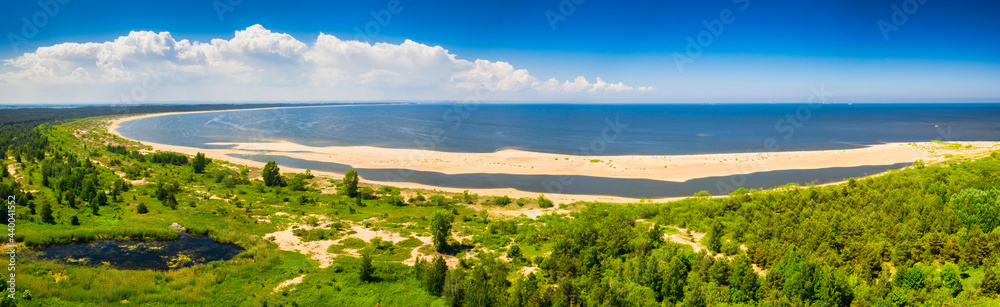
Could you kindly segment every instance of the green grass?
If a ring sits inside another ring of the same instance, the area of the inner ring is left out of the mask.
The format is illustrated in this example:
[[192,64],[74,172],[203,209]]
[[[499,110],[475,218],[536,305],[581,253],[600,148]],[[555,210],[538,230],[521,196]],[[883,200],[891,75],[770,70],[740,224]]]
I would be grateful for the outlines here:
[[[22,302],[24,306],[79,306],[135,304],[140,305],[267,306],[423,306],[444,304],[440,297],[422,291],[410,267],[401,264],[418,247],[423,255],[434,251],[415,238],[377,245],[352,237],[351,224],[395,232],[405,236],[430,236],[429,216],[442,209],[456,212],[453,234],[473,237],[454,254],[462,255],[489,250],[501,253],[515,243],[529,261],[558,250],[559,243],[601,235],[621,240],[603,250],[577,254],[563,260],[585,259],[613,267],[632,268],[635,259],[631,253],[603,258],[617,248],[627,248],[639,243],[652,223],[659,223],[664,234],[682,234],[670,224],[705,232],[710,219],[768,229],[769,225],[782,225],[770,213],[742,219],[733,216],[751,210],[761,210],[764,201],[736,203],[727,199],[701,198],[666,204],[643,203],[631,205],[577,204],[577,213],[545,215],[536,219],[490,215],[461,204],[442,208],[424,204],[399,207],[376,200],[365,200],[362,207],[344,196],[257,185],[260,169],[249,169],[250,184],[230,186],[215,182],[212,172],[236,166],[219,160],[209,164],[205,174],[195,174],[190,167],[137,162],[102,149],[104,144],[134,144],[104,133],[96,119],[87,119],[56,126],[45,131],[53,145],[70,154],[99,153],[89,159],[106,164],[115,159],[149,169],[146,185],[137,185],[94,215],[85,205],[75,209],[56,202],[55,190],[42,186],[40,169],[29,164],[25,171],[31,179],[36,203],[53,205],[56,224],[39,223],[38,216],[19,212],[18,237],[26,247],[36,248],[55,243],[104,239],[160,239],[177,237],[168,226],[177,222],[193,233],[237,244],[248,250],[235,258],[166,272],[117,270],[103,267],[76,267],[45,261],[19,262],[18,289],[30,291],[35,299]],[[330,267],[320,268],[317,261],[299,252],[279,250],[277,244],[263,239],[266,234],[308,223],[310,214],[339,224],[340,229],[327,228],[295,231],[303,241],[343,239],[327,250],[338,255]],[[963,282],[967,291],[950,303],[996,303],[996,299],[972,295],[984,278],[982,268],[970,267]],[[375,255],[375,281],[362,283],[358,275],[360,259],[344,255],[348,249]],[[173,210],[155,198],[157,182],[178,182],[182,189],[176,195],[179,206]],[[822,202],[790,201],[784,215],[825,210]],[[667,244],[642,256],[650,260],[667,253],[684,253],[686,247]],[[98,169],[97,179],[103,187],[120,177],[114,174],[121,166]],[[752,192],[747,197],[794,195],[806,189],[793,188],[788,192]],[[618,281],[626,269],[586,272]],[[305,274],[302,283],[274,292],[279,283]],[[331,178],[318,177],[307,181],[311,187],[325,187]],[[759,240],[762,232],[747,231],[742,241]],[[576,287],[596,285],[580,275]],[[149,214],[135,212],[139,202],[149,206]],[[886,195],[886,207],[895,208],[906,204],[891,203],[892,195]],[[69,217],[77,215],[82,225],[69,226]],[[438,194],[453,198],[456,194],[420,191],[427,196]],[[948,189],[960,188],[961,180],[950,180]],[[798,222],[797,226],[816,226],[820,221]],[[788,240],[788,234],[776,234],[771,240]],[[902,251],[888,250],[884,257],[896,257]],[[72,131],[89,130],[84,137],[73,136]],[[547,290],[557,281],[545,279],[543,284]],[[695,254],[684,254],[697,268]],[[298,202],[303,195],[316,201],[309,203]],[[509,272],[508,281],[514,281],[520,273]],[[898,232],[916,232],[917,227],[908,227]],[[557,266],[543,266],[543,275]],[[493,197],[475,197],[474,203]],[[576,231],[593,226],[592,232]],[[582,222],[590,214],[600,216]],[[482,260],[466,260],[474,266]],[[852,270],[847,264],[839,270]],[[791,234],[798,229],[783,229]]]

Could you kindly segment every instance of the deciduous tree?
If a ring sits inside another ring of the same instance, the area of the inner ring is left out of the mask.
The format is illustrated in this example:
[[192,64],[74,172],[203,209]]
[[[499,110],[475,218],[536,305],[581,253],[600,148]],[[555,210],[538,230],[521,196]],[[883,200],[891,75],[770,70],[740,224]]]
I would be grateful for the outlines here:
[[453,220],[453,215],[448,211],[443,210],[435,213],[432,218],[431,225],[432,239],[435,249],[442,251],[447,244],[447,238],[450,237],[450,232]]
[[342,182],[344,191],[346,195],[353,198],[358,196],[358,189],[359,177],[356,170],[352,169],[345,173],[344,177]]

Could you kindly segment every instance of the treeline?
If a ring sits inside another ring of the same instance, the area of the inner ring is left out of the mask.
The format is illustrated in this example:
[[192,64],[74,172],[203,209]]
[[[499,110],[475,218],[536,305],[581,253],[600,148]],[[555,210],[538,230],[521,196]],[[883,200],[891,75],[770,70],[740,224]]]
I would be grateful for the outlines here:
[[[68,120],[95,116],[143,113],[240,109],[286,106],[296,106],[287,104],[238,105],[149,105],[122,107],[118,106],[96,106],[65,108],[21,108],[3,109],[0,113],[0,166],[2,174],[0,197],[15,196],[15,204],[29,210],[18,210],[19,217],[46,223],[56,223],[52,205],[73,207],[88,206],[94,214],[98,214],[101,208],[116,200],[121,192],[127,191],[130,185],[122,180],[102,181],[100,174],[109,171],[105,168],[96,167],[87,155],[67,151],[60,146],[53,144],[49,138],[49,125]],[[188,164],[188,157],[180,154],[159,152],[145,155],[136,150],[130,150],[124,146],[107,145],[104,149],[113,154],[121,155],[120,159],[112,159],[109,166],[120,166],[127,178],[134,180],[149,176],[149,171],[139,163],[149,160],[154,163],[178,165]],[[30,173],[41,172],[41,182],[33,182],[53,189],[54,203],[37,206],[34,197],[29,193],[24,193],[19,184],[10,178],[5,161],[9,157],[13,157],[14,162],[31,167],[22,169],[27,172],[26,182],[32,185]],[[127,165],[122,165],[123,161],[132,161]],[[92,151],[89,155],[101,155]]]
[[[989,157],[945,167],[919,167],[835,186],[799,188],[777,191],[740,191],[727,198],[695,198],[664,204],[591,204],[567,217],[539,216],[542,226],[527,224],[495,230],[514,240],[506,253],[511,262],[498,261],[498,254],[482,253],[473,260],[461,260],[457,268],[448,269],[438,260],[418,263],[412,275],[427,292],[440,296],[452,306],[699,306],[728,304],[774,306],[881,306],[990,304],[1000,293],[1000,228],[997,224],[1000,207],[1000,152]],[[676,225],[709,234],[699,242],[712,250],[696,253],[684,245],[665,242],[666,228]],[[518,260],[519,246],[537,246],[552,244],[551,255]],[[527,260],[541,270],[512,280],[508,276]]]
[[9,152],[18,159],[30,158],[34,160],[42,160],[42,155],[46,150],[48,142],[35,128],[43,124],[52,123],[75,119],[99,116],[173,112],[223,110],[278,107],[320,105],[318,104],[284,104],[273,103],[269,104],[222,104],[200,105],[177,105],[91,106],[60,108],[8,108],[0,109],[0,154]]

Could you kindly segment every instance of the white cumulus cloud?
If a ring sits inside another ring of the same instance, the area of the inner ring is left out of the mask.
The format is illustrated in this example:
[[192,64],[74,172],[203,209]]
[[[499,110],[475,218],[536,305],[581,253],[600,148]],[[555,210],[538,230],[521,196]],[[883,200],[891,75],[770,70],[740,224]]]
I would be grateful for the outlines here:
[[111,41],[100,43],[65,43],[44,47],[11,59],[5,59],[0,70],[0,102],[14,103],[33,102],[110,102],[123,100],[328,100],[363,99],[449,99],[462,96],[482,86],[496,93],[517,93],[530,96],[532,92],[553,95],[594,94],[653,91],[651,87],[634,87],[621,83],[609,83],[596,76],[593,84],[584,76],[562,81],[552,78],[542,82],[527,71],[502,61],[460,59],[441,46],[430,46],[407,40],[400,44],[370,43],[343,39],[320,33],[311,46],[287,34],[273,32],[260,25],[253,25],[227,39],[218,38],[203,42],[176,39],[168,32],[135,31]]

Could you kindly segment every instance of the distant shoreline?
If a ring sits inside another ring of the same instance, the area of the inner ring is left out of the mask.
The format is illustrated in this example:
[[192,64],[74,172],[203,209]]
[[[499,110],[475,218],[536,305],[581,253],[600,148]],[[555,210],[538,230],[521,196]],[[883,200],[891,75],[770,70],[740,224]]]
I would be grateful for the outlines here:
[[[369,146],[345,146],[313,147],[282,141],[267,143],[211,143],[215,145],[232,145],[227,149],[205,149],[132,140],[152,147],[156,150],[171,151],[192,155],[202,151],[210,158],[261,168],[265,163],[233,157],[264,153],[305,160],[346,164],[359,169],[404,169],[451,174],[484,173],[531,175],[574,175],[629,179],[646,179],[670,181],[685,181],[698,178],[734,176],[734,183],[742,175],[759,172],[884,165],[913,162],[917,160],[935,162],[950,148],[930,142],[877,144],[855,149],[744,153],[668,155],[578,156],[532,152],[510,149],[489,153],[461,153],[410,149],[384,148]],[[619,202],[637,201],[633,198],[591,195],[544,193],[557,202],[590,201]],[[125,139],[117,130],[122,123],[143,118],[181,114],[240,111],[236,110],[215,110],[209,111],[157,113],[121,117],[111,121],[107,131]],[[466,189],[441,187],[409,182],[392,182],[363,178],[369,183],[409,188],[461,192]],[[535,197],[538,193],[508,189],[467,189],[473,193],[519,197]],[[959,142],[977,148],[996,148],[997,142]],[[312,170],[315,174],[327,175],[335,178],[343,174],[318,170]],[[301,172],[305,170],[282,166],[284,172]],[[337,106],[306,106],[292,108],[331,107]],[[658,200],[676,199],[681,197],[658,198]],[[281,109],[277,107],[246,110]],[[714,191],[715,185],[704,189]]]

